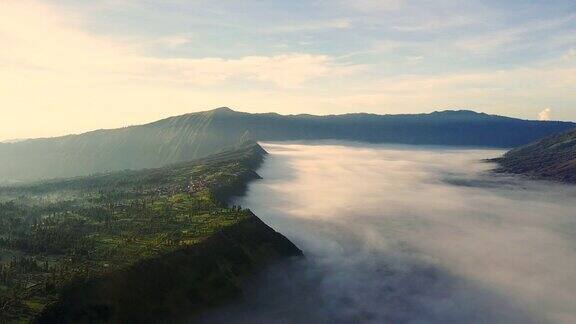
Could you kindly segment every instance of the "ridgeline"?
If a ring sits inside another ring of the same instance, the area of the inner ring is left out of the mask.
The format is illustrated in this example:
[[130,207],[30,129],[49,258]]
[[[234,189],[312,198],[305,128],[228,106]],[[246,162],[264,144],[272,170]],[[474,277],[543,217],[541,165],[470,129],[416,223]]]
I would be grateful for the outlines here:
[[183,115],[165,119],[145,125],[89,132],[84,134],[0,144],[0,183],[89,175],[96,173],[130,169],[155,168],[174,163],[189,161],[223,151],[249,139],[261,141],[312,140],[346,140],[376,143],[420,144],[427,145],[447,145],[509,148],[527,144],[538,139],[576,127],[575,123],[530,121],[484,114],[466,110],[437,112],[429,114],[403,115],[348,114],[323,116],[305,115],[280,115],[275,113],[253,114],[234,111],[228,108],[220,108],[214,110]]
[[148,323],[189,319],[209,308],[217,306],[242,294],[244,280],[275,260],[303,254],[294,244],[259,220],[250,210],[225,204],[232,195],[241,194],[250,180],[259,178],[255,171],[266,153],[257,143],[249,142],[230,150],[202,159],[155,169],[117,172],[77,178],[48,181],[0,188],[0,322],[75,323],[81,322],[128,323]]

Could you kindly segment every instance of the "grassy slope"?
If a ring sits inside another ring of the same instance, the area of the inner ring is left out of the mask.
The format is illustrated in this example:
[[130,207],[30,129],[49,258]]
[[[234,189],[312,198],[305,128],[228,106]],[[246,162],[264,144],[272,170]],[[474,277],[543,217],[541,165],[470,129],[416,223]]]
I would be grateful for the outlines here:
[[227,135],[224,130],[220,133],[212,131],[219,112],[214,110],[190,115],[183,119],[169,120],[138,126],[107,130],[100,130],[77,135],[72,135],[54,138],[34,139],[12,144],[0,144],[0,180],[31,180],[88,175],[94,173],[132,169],[154,168],[207,156],[229,149],[242,142],[242,134]]
[[499,163],[499,168],[495,171],[519,174],[523,174],[534,178],[558,181],[570,183],[576,183],[576,130],[552,136],[546,138],[526,146],[515,149],[508,152],[501,158],[494,160]]
[[0,321],[26,322],[40,316],[41,322],[76,322],[80,321],[139,322],[169,318],[200,311],[236,294],[241,288],[242,279],[272,259],[301,253],[292,243],[268,227],[248,210],[236,207],[228,208],[222,202],[235,193],[241,192],[248,181],[258,177],[254,170],[262,160],[264,150],[254,142],[201,160],[156,169],[119,172],[88,177],[58,180],[0,189],[0,252]]
[[356,114],[325,116],[302,115],[256,114],[243,113],[222,108],[214,110],[173,117],[145,125],[109,130],[101,130],[82,134],[46,139],[38,139],[10,144],[0,144],[0,181],[77,176],[113,170],[152,168],[206,156],[231,147],[248,137],[264,141],[329,139],[412,144],[462,145],[475,146],[514,147],[576,126],[572,123],[528,121],[465,111],[452,111],[413,115],[390,115]]

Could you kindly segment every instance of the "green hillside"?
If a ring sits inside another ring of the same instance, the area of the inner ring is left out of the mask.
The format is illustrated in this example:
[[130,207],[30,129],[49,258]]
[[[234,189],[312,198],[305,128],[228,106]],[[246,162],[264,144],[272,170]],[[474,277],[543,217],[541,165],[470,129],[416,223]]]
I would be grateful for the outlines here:
[[56,138],[36,139],[10,144],[0,144],[0,180],[31,180],[45,178],[66,177],[118,170],[150,168],[163,166],[172,163],[186,161],[216,153],[242,142],[243,138],[238,136],[232,137],[214,132],[214,120],[219,111],[211,111],[191,115],[185,117],[145,125],[109,130],[100,130],[78,135],[72,135]]
[[546,138],[526,146],[515,149],[507,152],[503,157],[493,160],[499,164],[498,172],[503,172],[526,175],[534,178],[565,182],[570,183],[576,183],[576,130],[552,136]]
[[332,139],[382,143],[500,147],[513,147],[526,144],[543,137],[575,127],[574,123],[529,121],[466,111],[449,111],[412,115],[390,115],[356,114],[322,116],[306,115],[253,114],[237,112],[227,108],[218,109],[173,117],[145,125],[109,130],[100,130],[83,134],[53,138],[27,140],[22,142],[0,144],[0,182],[23,181],[84,175],[117,170],[160,167],[172,163],[182,162],[216,153],[249,139],[261,141],[316,140]]
[[237,206],[228,207],[225,203],[231,195],[242,193],[248,181],[259,177],[254,171],[266,152],[255,143],[246,143],[234,149],[200,160],[149,170],[119,172],[87,177],[44,182],[0,188],[0,322],[76,323],[85,322],[146,323],[193,315],[239,294],[245,278],[274,260],[283,257],[301,255],[301,251],[285,238],[267,226],[248,210]]

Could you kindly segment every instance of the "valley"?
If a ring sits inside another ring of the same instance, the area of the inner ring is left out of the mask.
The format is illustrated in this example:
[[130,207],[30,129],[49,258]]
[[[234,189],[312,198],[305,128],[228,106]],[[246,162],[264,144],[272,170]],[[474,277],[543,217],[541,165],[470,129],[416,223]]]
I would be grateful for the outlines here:
[[263,179],[250,184],[246,196],[236,199],[236,203],[249,207],[266,223],[281,232],[304,251],[306,259],[287,261],[271,268],[256,279],[245,299],[234,304],[209,312],[200,323],[390,323],[519,323],[573,323],[576,319],[576,238],[576,223],[574,218],[576,187],[568,185],[491,172],[496,165],[482,160],[502,155],[504,150],[369,144],[346,142],[295,142],[291,143],[262,143],[269,154],[259,172]]

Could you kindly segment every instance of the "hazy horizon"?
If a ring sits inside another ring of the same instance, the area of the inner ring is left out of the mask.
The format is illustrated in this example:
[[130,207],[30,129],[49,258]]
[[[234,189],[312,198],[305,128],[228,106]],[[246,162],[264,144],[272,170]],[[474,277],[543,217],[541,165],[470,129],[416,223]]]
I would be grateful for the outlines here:
[[0,139],[48,137],[145,123],[171,116],[225,106],[249,112],[332,114],[363,112],[382,114],[419,113],[450,109],[466,109],[526,119],[576,120],[576,18],[576,4],[569,0],[539,1],[412,1],[400,0],[320,1],[256,1],[220,2],[171,0],[167,1],[101,0],[82,1],[62,0],[9,0],[0,2],[0,43]]

